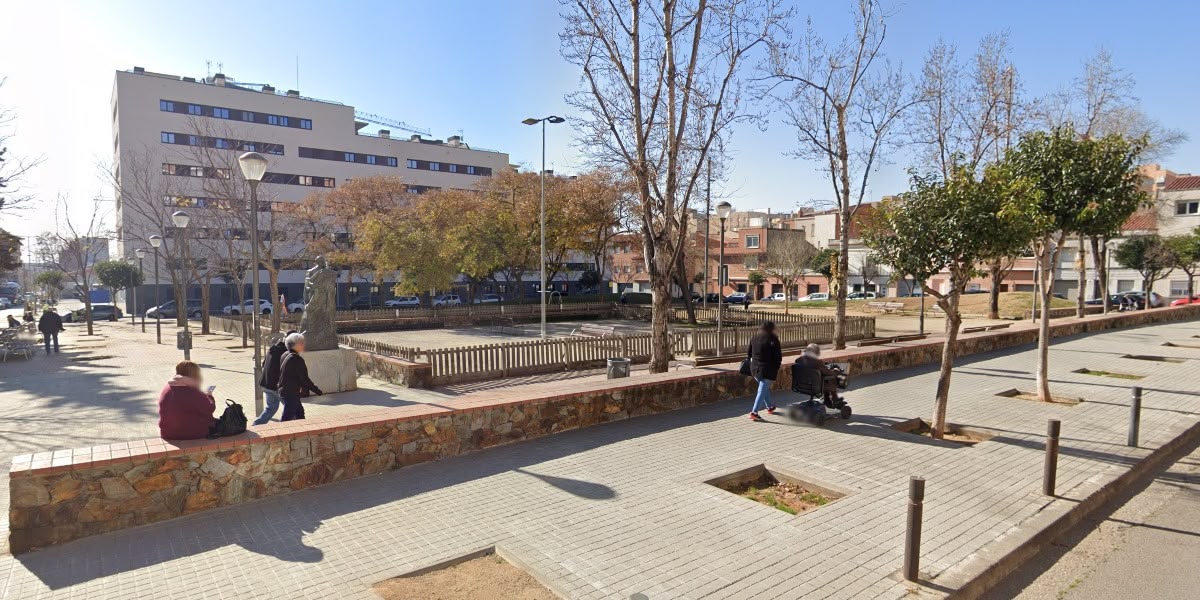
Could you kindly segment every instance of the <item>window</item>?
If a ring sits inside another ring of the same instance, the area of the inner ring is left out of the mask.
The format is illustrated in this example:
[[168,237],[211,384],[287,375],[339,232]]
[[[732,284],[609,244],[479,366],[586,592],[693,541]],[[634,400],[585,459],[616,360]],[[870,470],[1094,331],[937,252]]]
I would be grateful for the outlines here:
[[324,187],[331,188],[335,187],[335,179],[331,177],[327,177],[329,178],[324,178]]
[[366,159],[367,164],[375,165],[377,157],[374,155],[368,155],[367,154]]
[[190,104],[188,106],[188,114],[195,115],[202,115],[202,108],[200,105]]
[[434,162],[430,162],[429,165],[429,170],[434,171],[440,171],[440,167],[441,167],[440,163]]
[[164,100],[160,100],[160,111],[169,112],[174,112],[175,110],[174,106],[174,102]]
[[643,273],[644,271],[644,267],[640,264],[636,266],[636,273]]
[[1185,280],[1172,280],[1170,283],[1170,296],[1175,297],[1183,297],[1187,295],[1187,286],[1188,282]]
[[300,119],[300,128],[310,130],[312,129],[312,121],[308,119]]
[[309,176],[298,176],[298,182],[300,185],[311,186],[313,185],[313,177]]
[[467,166],[466,169],[467,174],[471,175],[475,175],[476,173],[476,167],[472,166]]
[[355,153],[349,152],[345,152],[344,155],[344,161],[347,162],[355,162]]
[[407,162],[407,168],[413,169],[417,169],[418,167],[418,163],[416,160],[412,159],[408,159]]
[[265,144],[266,151],[270,154],[275,155],[284,155],[284,149],[283,145],[279,144]]
[[279,117],[275,115],[268,115],[267,120],[268,124],[273,125],[278,125],[279,123]]
[[198,140],[197,136],[193,135],[188,135],[188,144],[186,145],[194,146],[198,145]]
[[387,166],[392,167],[397,167],[398,163],[398,159],[394,157],[387,157]]
[[1176,206],[1176,215],[1193,215],[1200,214],[1200,201],[1185,201],[1183,202],[1178,202]]
[[204,177],[204,168],[199,166],[188,167],[188,175],[192,177]]
[[229,141],[225,139],[221,138],[216,138],[214,141],[214,147],[221,149],[229,149],[232,147]]
[[175,142],[175,133],[163,132],[161,134],[161,143],[174,144]]
[[752,270],[759,268],[759,257],[756,255],[745,255],[743,261],[745,268]]
[[232,174],[230,169],[224,168],[216,168],[213,173],[216,178],[225,179],[227,180],[230,179]]
[[760,236],[756,234],[752,235],[748,235],[747,234],[745,248],[760,248]]
[[248,111],[242,111],[242,120],[248,122],[255,122],[255,113]]
[[228,119],[230,114],[229,109],[226,108],[212,107],[212,116],[216,118]]
[[278,119],[279,119],[279,123],[281,126],[285,126],[285,127],[289,125],[289,118],[285,116],[279,116]]
[[458,165],[452,164],[451,163],[448,167],[449,172],[454,173],[458,173],[458,168],[457,170]]
[[256,144],[252,142],[244,142],[242,145],[242,149],[247,152],[256,152],[257,148]]

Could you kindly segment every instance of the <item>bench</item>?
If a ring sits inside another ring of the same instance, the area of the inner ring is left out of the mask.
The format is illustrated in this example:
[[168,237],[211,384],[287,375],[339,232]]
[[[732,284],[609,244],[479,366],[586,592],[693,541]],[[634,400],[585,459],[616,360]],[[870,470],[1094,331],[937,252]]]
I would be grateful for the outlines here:
[[20,338],[20,329],[16,328],[9,328],[11,329],[0,330],[0,352],[3,362],[7,362],[8,354],[22,354],[27,360],[35,354],[38,347],[36,339]]
[[882,345],[896,343],[922,340],[926,338],[927,334],[909,334],[905,335],[882,338],[871,338],[860,341],[856,347],[862,347]]
[[858,342],[857,347],[864,347],[882,345],[893,343],[896,338],[868,338],[870,339],[865,339]]
[[905,306],[902,302],[892,302],[874,301],[872,302],[868,302],[866,306],[870,310],[876,310],[885,313],[892,313],[904,310]]
[[581,327],[572,331],[570,337],[587,337],[591,338],[600,337],[609,337],[616,334],[616,326],[602,325],[585,324]]
[[1006,329],[1010,327],[1012,323],[1006,323],[1002,324],[997,324],[989,325],[987,328],[988,331],[1000,330],[1001,329]]
[[961,333],[965,334],[972,333],[983,332],[988,330],[988,326],[972,326],[974,327],[969,327],[961,329]]

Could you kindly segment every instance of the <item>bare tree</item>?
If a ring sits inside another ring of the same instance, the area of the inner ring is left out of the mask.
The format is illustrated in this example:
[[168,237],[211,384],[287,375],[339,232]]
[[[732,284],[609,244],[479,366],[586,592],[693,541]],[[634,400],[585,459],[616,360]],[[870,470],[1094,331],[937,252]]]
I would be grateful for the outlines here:
[[[15,113],[9,109],[0,107],[0,210],[19,208],[33,198],[32,194],[22,188],[21,184],[24,177],[41,162],[41,158],[34,159],[15,157],[9,154],[8,144],[14,135]],[[5,80],[0,77],[0,88],[4,85]]]
[[573,120],[581,134],[579,141],[596,163],[628,174],[633,179],[645,259],[654,294],[650,372],[666,372],[670,355],[667,327],[671,298],[671,287],[688,239],[689,202],[698,199],[706,164],[720,135],[729,133],[732,124],[747,117],[742,95],[745,88],[741,66],[769,38],[781,18],[776,0],[663,0],[657,3],[633,0],[623,5],[603,0],[563,0],[566,26],[560,37],[564,57],[582,70],[584,90],[569,95],[567,101],[582,114]]
[[854,34],[832,44],[816,34],[810,19],[804,38],[796,42],[789,37],[772,40],[766,75],[773,83],[768,92],[783,110],[786,122],[795,129],[799,141],[794,156],[816,162],[832,184],[839,217],[839,261],[831,284],[837,302],[834,341],[835,349],[845,348],[846,287],[851,227],[868,191],[869,178],[891,149],[901,117],[915,101],[907,89],[906,80],[900,69],[886,60],[882,51],[887,31],[887,15],[876,0],[859,0],[854,11]]
[[[768,240],[766,257],[759,265],[759,270],[766,276],[776,280],[783,285],[785,295],[789,300],[793,290],[807,275],[813,259],[817,253],[816,248],[796,232],[789,234],[779,235],[777,240]],[[785,314],[790,313],[790,301],[784,300]]]
[[93,268],[100,256],[107,252],[109,240],[105,222],[105,200],[94,199],[90,211],[71,210],[67,196],[59,194],[56,202],[55,213],[56,230],[42,234],[38,239],[39,250],[45,259],[72,282],[84,303],[84,314],[88,335],[94,335],[92,316],[91,288],[94,277]]

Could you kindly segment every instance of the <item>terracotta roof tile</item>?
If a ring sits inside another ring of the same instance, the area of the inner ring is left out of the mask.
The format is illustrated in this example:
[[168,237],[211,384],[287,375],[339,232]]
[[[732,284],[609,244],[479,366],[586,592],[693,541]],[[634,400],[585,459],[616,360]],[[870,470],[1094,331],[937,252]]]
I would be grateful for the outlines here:
[[1152,231],[1157,229],[1157,214],[1152,210],[1141,210],[1131,215],[1121,226],[1121,231]]
[[1164,188],[1165,191],[1176,191],[1195,190],[1200,189],[1200,176],[1180,176],[1169,181]]

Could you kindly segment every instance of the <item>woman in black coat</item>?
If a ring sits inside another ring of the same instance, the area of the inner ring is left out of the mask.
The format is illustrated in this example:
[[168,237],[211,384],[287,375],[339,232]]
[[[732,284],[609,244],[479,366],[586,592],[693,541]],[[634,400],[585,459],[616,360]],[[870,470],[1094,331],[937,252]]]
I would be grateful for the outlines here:
[[307,367],[302,355],[306,348],[304,334],[294,333],[287,336],[284,341],[288,351],[283,357],[281,362],[277,389],[284,407],[281,421],[287,421],[305,418],[304,408],[301,402],[301,397],[306,391],[320,396],[324,394],[309,378]]
[[777,377],[782,363],[782,351],[780,341],[774,332],[775,326],[773,322],[767,321],[761,324],[760,332],[751,339],[748,349],[747,356],[750,361],[751,374],[758,383],[757,392],[750,416],[752,421],[763,421],[758,413],[760,402],[769,414],[775,414],[776,408],[770,401],[770,388]]

